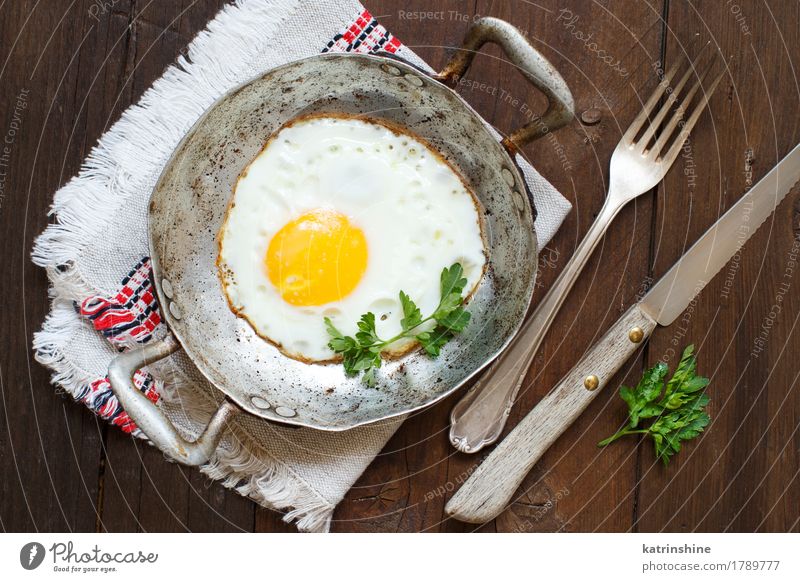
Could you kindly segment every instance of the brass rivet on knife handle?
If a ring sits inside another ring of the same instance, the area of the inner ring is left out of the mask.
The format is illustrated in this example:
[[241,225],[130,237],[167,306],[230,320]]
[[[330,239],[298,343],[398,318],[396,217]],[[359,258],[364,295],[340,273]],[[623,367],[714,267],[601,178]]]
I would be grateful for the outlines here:
[[629,332],[629,339],[634,343],[639,343],[643,340],[644,336],[644,332],[641,327],[636,326],[632,328]]
[[597,389],[599,385],[599,378],[595,375],[588,375],[584,380],[584,386],[588,391],[593,391]]

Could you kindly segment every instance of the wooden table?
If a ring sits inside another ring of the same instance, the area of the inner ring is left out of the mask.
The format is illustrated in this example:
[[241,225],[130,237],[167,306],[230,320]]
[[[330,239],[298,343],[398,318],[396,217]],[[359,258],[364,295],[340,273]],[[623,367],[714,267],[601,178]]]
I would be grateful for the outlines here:
[[[573,1],[443,2],[373,0],[368,6],[383,23],[434,66],[441,66],[476,14],[503,17],[519,27],[561,71],[575,95],[578,118],[571,126],[524,150],[529,159],[575,206],[543,256],[541,284],[546,289],[567,260],[603,203],[610,152],[656,82],[655,66],[710,39],[721,47],[730,69],[693,134],[691,143],[661,186],[624,209],[575,287],[535,362],[509,424],[513,427],[651,281],[661,275],[691,243],[799,140],[800,5],[796,2]],[[77,531],[294,531],[273,514],[205,479],[199,472],[164,462],[162,454],[110,428],[48,385],[50,373],[32,360],[31,337],[48,310],[46,273],[29,262],[32,240],[45,226],[52,193],[74,174],[96,140],[142,94],[225,2],[221,0],[78,2],[45,3],[19,0],[0,3],[1,82],[0,131],[10,127],[15,94],[27,89],[29,105],[13,141],[0,210],[4,252],[0,282],[2,346],[0,353],[0,525],[4,530]],[[633,382],[674,344],[697,343],[700,371],[710,377],[712,426],[699,441],[691,444],[666,468],[655,462],[650,443],[624,440],[602,451],[594,445],[623,422],[624,405],[611,389],[602,394],[529,475],[514,505],[480,531],[798,531],[800,527],[800,392],[797,385],[800,372],[800,269],[786,276],[793,242],[800,236],[800,199],[794,191],[733,262],[705,289],[690,315],[656,334],[614,382]],[[468,531],[476,528],[444,518],[443,505],[480,458],[455,453],[446,440],[452,398],[408,419],[335,512],[334,531]],[[465,98],[501,131],[510,131],[526,119],[522,104],[539,111],[543,102],[494,46],[477,59],[469,77],[487,85],[461,89]],[[779,284],[790,283],[776,314]],[[759,337],[766,347],[753,355]]]

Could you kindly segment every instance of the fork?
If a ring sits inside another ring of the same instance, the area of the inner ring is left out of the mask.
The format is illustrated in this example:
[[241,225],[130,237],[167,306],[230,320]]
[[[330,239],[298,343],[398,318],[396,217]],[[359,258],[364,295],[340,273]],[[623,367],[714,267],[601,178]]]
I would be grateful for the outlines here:
[[[718,60],[718,51],[714,53],[695,83],[681,96],[683,90],[696,68],[708,43],[672,88],[669,84],[686,61],[684,55],[670,68],[623,136],[613,153],[610,164],[609,191],[600,213],[571,259],[528,321],[523,325],[514,342],[495,362],[465,396],[456,404],[451,413],[450,441],[461,452],[472,453],[497,440],[502,431],[521,385],[543,338],[585,264],[615,216],[628,202],[654,188],[664,177],[678,156],[685,141],[724,74],[725,67],[685,117],[693,99]],[[654,117],[649,117],[666,94],[666,99]],[[667,116],[680,97],[680,103],[667,121]]]

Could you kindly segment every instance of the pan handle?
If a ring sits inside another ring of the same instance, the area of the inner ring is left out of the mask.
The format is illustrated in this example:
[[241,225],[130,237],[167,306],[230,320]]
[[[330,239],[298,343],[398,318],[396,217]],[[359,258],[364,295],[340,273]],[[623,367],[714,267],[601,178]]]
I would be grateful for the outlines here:
[[503,139],[503,144],[512,152],[537,139],[570,123],[574,116],[574,99],[565,81],[552,64],[534,48],[517,28],[505,21],[491,17],[484,17],[475,21],[468,30],[461,47],[439,74],[439,78],[452,83],[457,82],[466,72],[480,48],[487,42],[492,42],[501,46],[511,62],[518,68],[528,81],[541,91],[548,98],[548,107],[544,114],[518,129]]
[[157,448],[176,461],[191,466],[198,466],[206,463],[214,453],[227,425],[228,421],[242,410],[227,399],[214,414],[201,435],[194,441],[187,441],[178,432],[172,423],[156,405],[133,385],[132,377],[135,371],[148,364],[160,360],[177,351],[181,347],[174,337],[169,335],[163,339],[150,343],[139,348],[116,356],[109,366],[108,377],[114,394],[132,421],[138,426]]

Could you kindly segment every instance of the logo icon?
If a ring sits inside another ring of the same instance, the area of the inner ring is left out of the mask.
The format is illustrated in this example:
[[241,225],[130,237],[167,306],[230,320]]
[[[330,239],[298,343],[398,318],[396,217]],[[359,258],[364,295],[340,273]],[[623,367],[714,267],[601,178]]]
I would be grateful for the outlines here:
[[29,542],[23,546],[20,552],[20,562],[23,568],[27,570],[33,570],[40,566],[45,557],[45,549],[43,545],[37,542]]

